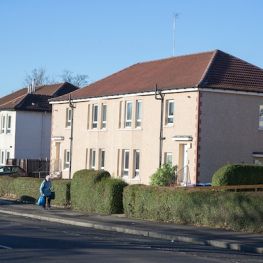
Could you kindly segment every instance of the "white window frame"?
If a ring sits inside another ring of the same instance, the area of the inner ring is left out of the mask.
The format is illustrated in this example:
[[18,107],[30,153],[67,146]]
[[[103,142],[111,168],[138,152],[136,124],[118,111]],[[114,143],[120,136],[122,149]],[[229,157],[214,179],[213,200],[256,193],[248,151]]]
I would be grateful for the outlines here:
[[90,167],[91,169],[95,169],[96,167],[96,149],[92,148],[91,150],[90,148]]
[[92,129],[97,129],[98,127],[98,114],[99,108],[98,104],[93,104],[92,107]]
[[107,123],[107,106],[106,104],[102,104],[101,109],[101,127],[102,129],[106,129]]
[[141,127],[142,119],[142,100],[137,100],[136,103],[136,125],[135,123],[136,128],[140,128]]
[[[132,126],[132,101],[126,101],[125,104],[125,119],[124,124],[125,128],[131,128]],[[129,113],[128,109],[129,109],[130,106],[130,116],[129,116],[128,112]]]
[[[173,125],[174,123],[174,110],[175,106],[174,108],[175,105],[174,100],[167,100],[166,103],[166,123],[169,127],[169,125]],[[172,106],[173,108],[173,112],[170,112],[170,105],[174,105]]]
[[70,150],[66,149],[64,151],[64,169],[68,169],[70,164]]
[[126,149],[124,150],[123,150],[122,171],[122,176],[124,177],[128,177],[129,175],[129,167],[130,155],[130,151]]
[[6,125],[6,117],[7,116],[3,115],[1,117],[1,133],[5,133]]
[[66,111],[66,127],[69,128],[71,127],[72,116],[72,112],[73,113],[71,108],[67,108]]
[[5,152],[6,151],[2,150],[0,152],[0,161],[2,165],[5,165]]
[[164,162],[166,163],[170,163],[172,166],[173,162],[173,156],[172,152],[165,152],[164,157]]
[[6,151],[6,160],[10,159],[11,152],[10,151]]
[[259,129],[262,130],[263,130],[263,105],[260,105],[259,108]]
[[[141,155],[139,150],[134,150],[134,157],[133,155],[134,161],[134,173],[133,178],[138,178],[140,175],[140,159]],[[139,156],[138,160],[137,157],[137,156]]]
[[12,119],[11,115],[7,115],[6,120],[6,133],[9,134],[11,133],[11,125]]
[[100,166],[100,169],[104,170],[105,168],[105,150],[104,149],[100,149],[100,157],[99,155],[100,159],[99,157],[100,161],[99,159]]

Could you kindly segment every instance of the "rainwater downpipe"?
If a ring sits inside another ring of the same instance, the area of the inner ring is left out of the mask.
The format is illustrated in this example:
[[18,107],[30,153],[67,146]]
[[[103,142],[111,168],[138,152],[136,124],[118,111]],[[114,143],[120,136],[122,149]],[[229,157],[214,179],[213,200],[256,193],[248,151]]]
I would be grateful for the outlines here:
[[70,138],[69,137],[70,141],[70,152],[69,169],[69,179],[71,179],[72,167],[72,158],[73,142],[73,122],[74,118],[73,117],[74,113],[74,109],[75,107],[72,102],[71,97],[71,95],[69,95],[69,106],[71,109],[71,123]]
[[159,91],[156,83],[155,98],[156,100],[160,100],[161,102],[161,108],[160,125],[159,143],[159,168],[161,167],[162,163],[162,158],[163,144],[163,140],[165,140],[165,137],[163,137],[163,121],[164,103],[164,93],[163,95],[160,89]]

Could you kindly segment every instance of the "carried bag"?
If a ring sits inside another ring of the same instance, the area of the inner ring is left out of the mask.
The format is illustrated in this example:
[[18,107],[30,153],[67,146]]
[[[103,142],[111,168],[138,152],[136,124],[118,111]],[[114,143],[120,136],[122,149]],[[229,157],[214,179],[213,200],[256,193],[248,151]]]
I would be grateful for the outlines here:
[[38,200],[37,203],[37,205],[42,206],[46,205],[45,204],[45,197],[41,195]]
[[55,199],[55,192],[53,191],[51,191],[50,199],[53,200]]

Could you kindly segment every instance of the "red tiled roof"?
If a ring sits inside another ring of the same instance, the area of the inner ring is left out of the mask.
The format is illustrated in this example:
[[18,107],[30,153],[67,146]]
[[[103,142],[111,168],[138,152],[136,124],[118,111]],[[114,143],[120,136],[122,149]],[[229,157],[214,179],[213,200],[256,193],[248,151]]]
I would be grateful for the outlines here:
[[66,83],[62,83],[47,85],[40,86],[36,88],[35,92],[29,93],[27,88],[24,88],[0,98],[0,110],[8,109],[19,110],[29,110],[42,111],[51,110],[50,106],[48,102],[48,99],[63,95],[76,90],[78,88],[69,83],[65,82]]
[[[139,63],[118,72],[105,78],[76,91],[71,94],[72,99],[83,99],[97,97],[116,95],[122,95],[132,93],[139,93],[143,92],[154,91],[157,83],[159,89],[165,90],[174,89],[179,89],[195,87],[204,88],[211,88],[233,90],[257,92],[263,92],[263,70],[236,57],[230,55],[219,50],[214,51],[175,57],[161,60]],[[59,101],[69,99],[65,95],[50,101]]]

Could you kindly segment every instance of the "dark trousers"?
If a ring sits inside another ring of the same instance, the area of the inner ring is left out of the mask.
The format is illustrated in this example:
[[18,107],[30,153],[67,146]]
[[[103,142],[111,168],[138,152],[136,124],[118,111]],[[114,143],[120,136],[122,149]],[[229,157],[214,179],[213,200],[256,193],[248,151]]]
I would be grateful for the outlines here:
[[43,205],[44,209],[46,207],[50,208],[51,204],[51,200],[50,196],[45,196],[45,204]]

